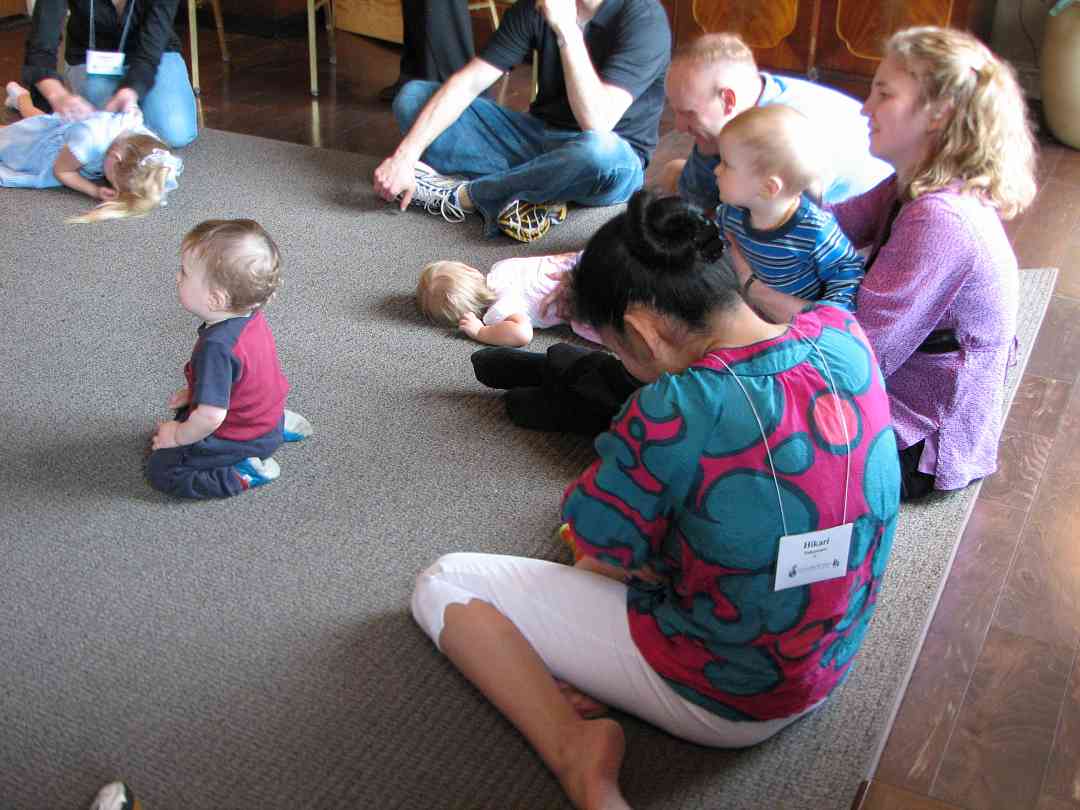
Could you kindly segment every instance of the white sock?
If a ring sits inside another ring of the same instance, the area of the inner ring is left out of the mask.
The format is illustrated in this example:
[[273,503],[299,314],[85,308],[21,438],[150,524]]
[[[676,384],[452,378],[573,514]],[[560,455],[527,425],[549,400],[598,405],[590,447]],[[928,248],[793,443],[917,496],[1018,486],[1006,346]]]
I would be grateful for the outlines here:
[[6,102],[6,106],[14,110],[18,111],[18,98],[29,91],[14,81],[9,81],[6,86],[6,91],[7,95]]

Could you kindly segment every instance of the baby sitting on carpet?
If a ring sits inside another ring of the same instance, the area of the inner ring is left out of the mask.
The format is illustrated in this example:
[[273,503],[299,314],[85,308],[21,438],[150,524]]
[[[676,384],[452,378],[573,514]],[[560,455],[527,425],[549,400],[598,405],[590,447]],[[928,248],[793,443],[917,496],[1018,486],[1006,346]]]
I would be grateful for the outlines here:
[[[567,322],[549,303],[562,277],[577,264],[580,252],[555,255],[506,259],[495,263],[486,277],[477,269],[457,261],[439,261],[428,264],[422,271],[416,294],[418,308],[429,320],[457,328],[478,342],[496,346],[523,347],[532,340],[534,328],[546,328]],[[579,336],[596,343],[602,342],[597,334],[586,325],[570,321],[570,326]]]
[[[0,186],[30,188],[67,186],[104,202],[86,214],[71,218],[68,222],[88,222],[144,215],[163,204],[166,194],[177,187],[176,177],[182,172],[183,164],[154,133],[144,127],[141,111],[125,113],[96,112],[82,121],[68,121],[57,114],[48,115],[33,105],[28,91],[15,82],[8,82],[6,105],[22,113],[23,119],[0,129]],[[94,182],[103,178],[108,182],[104,186]]]
[[811,200],[808,190],[818,181],[816,136],[807,117],[790,107],[777,104],[751,108],[734,117],[723,129],[718,140],[720,160],[714,172],[721,204],[716,213],[721,230],[736,243],[753,272],[744,281],[744,293],[755,280],[785,293],[809,301],[823,301],[854,311],[855,296],[864,274],[863,262],[831,213],[822,210]]
[[313,432],[305,418],[284,408],[288,386],[277,355],[274,339],[262,311],[280,285],[280,258],[277,246],[266,231],[252,219],[208,220],[198,225],[183,238],[177,284],[181,307],[203,320],[191,358],[184,368],[186,385],[171,396],[167,406],[177,409],[176,418],[157,425],[147,469],[151,485],[157,490],[182,497],[197,499],[232,496],[277,479],[281,469],[271,456],[283,441],[299,441]]

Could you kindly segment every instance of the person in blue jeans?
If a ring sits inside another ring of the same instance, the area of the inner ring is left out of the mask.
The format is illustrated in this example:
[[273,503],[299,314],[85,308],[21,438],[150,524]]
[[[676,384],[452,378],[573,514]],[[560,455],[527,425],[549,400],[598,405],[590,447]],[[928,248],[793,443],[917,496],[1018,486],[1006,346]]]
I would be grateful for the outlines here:
[[[461,222],[472,212],[480,213],[488,236],[501,232],[526,243],[539,238],[566,216],[565,202],[605,206],[626,201],[643,183],[645,169],[657,142],[671,39],[666,13],[657,0],[538,0],[512,5],[485,50],[441,85],[431,82],[411,81],[398,92],[393,110],[404,135],[399,147],[374,170],[374,189],[385,201],[397,201],[402,211],[411,203],[452,222]],[[507,71],[528,58],[535,48],[538,61],[538,92],[527,113],[510,110],[479,96]]]
[[861,102],[836,90],[807,80],[759,72],[751,49],[734,33],[715,33],[704,36],[676,50],[666,80],[667,100],[675,116],[675,129],[693,136],[694,146],[687,160],[672,160],[662,169],[660,186],[707,211],[715,209],[719,202],[714,172],[719,162],[717,139],[725,125],[745,109],[776,104],[789,106],[806,116],[820,132],[825,146],[822,174],[809,193],[816,202],[835,203],[871,189],[891,174],[892,168],[869,153],[869,126],[861,111]]
[[[44,0],[37,0],[33,12],[31,30],[26,43],[22,80],[33,92],[35,106],[60,114],[70,120],[81,120],[99,108],[111,112],[126,112],[141,106],[146,126],[158,134],[171,149],[191,144],[198,134],[194,94],[173,25],[180,0]],[[88,72],[87,51],[123,54],[123,63],[117,76]],[[66,35],[63,76],[57,69],[58,49],[66,17]]]

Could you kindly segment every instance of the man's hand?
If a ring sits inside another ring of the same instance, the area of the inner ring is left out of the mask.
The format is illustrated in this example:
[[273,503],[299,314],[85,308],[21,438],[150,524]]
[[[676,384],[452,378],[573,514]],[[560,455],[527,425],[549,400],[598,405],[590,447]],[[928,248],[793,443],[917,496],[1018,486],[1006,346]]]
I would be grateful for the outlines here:
[[176,437],[176,432],[181,423],[175,420],[171,420],[165,422],[159,423],[152,440],[152,450],[168,449],[179,446]]
[[561,40],[563,32],[577,28],[577,5],[576,0],[537,0],[536,5],[546,21]]
[[138,93],[129,87],[118,89],[116,92],[105,106],[105,111],[110,112],[127,113],[136,109],[138,105]]
[[467,312],[459,319],[459,329],[469,337],[475,340],[479,332],[484,326],[483,322],[472,312]]
[[171,409],[176,409],[186,407],[190,402],[191,393],[189,388],[186,386],[172,393],[167,403],[167,407]]
[[373,178],[374,189],[381,198],[388,202],[392,202],[400,196],[400,210],[404,211],[411,201],[415,190],[415,163],[406,159],[392,155],[387,158],[376,168]]

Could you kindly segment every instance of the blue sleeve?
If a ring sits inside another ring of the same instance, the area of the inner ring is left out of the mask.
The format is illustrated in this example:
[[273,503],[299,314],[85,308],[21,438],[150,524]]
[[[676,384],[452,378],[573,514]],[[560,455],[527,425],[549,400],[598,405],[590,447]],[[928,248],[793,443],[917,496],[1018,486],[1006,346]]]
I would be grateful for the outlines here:
[[228,347],[215,341],[200,341],[191,359],[195,382],[191,397],[192,404],[208,405],[228,409],[230,402],[231,389],[241,370],[240,364]]
[[93,129],[88,120],[69,125],[64,134],[65,145],[82,166],[100,159],[109,144],[99,144],[100,138],[96,138]]
[[854,313],[856,306],[855,297],[865,272],[863,259],[857,254],[851,243],[840,229],[836,219],[828,214],[824,214],[822,226],[819,230],[813,258],[823,287],[821,299]]
[[545,24],[541,14],[535,7],[535,0],[521,0],[510,7],[502,16],[498,27],[479,56],[484,61],[504,71],[508,71],[528,58],[531,50],[539,45],[539,27]]
[[719,198],[713,171],[718,161],[715,156],[703,156],[695,145],[680,175],[678,182],[678,192],[680,197],[706,211],[711,211],[719,205]]

